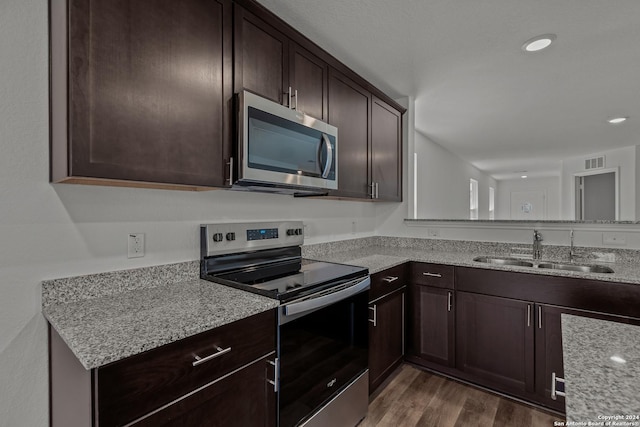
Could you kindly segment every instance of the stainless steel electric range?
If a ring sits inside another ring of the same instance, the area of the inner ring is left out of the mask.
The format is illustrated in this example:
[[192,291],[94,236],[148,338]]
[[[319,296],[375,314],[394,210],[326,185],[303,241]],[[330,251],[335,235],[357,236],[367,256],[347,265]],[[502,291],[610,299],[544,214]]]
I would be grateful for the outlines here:
[[211,224],[201,226],[201,278],[280,300],[279,314],[278,353],[279,426],[334,427],[353,427],[366,415],[368,402],[368,292],[370,281],[367,268],[308,260],[301,258],[301,246],[304,241],[304,224],[298,221],[280,222]]

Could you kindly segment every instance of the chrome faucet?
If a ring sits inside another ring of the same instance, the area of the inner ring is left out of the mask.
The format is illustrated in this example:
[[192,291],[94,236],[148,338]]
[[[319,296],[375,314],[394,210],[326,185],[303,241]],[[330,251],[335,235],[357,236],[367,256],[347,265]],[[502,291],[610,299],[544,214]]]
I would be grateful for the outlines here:
[[542,243],[543,239],[541,234],[538,230],[534,230],[533,233],[533,259],[537,260],[541,258]]

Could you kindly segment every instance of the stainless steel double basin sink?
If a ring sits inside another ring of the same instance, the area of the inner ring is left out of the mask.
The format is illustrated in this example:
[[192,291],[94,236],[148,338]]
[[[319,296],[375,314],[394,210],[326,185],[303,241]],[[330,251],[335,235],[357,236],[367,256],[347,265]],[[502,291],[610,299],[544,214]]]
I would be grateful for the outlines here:
[[473,259],[473,261],[497,265],[518,266],[535,268],[548,269],[594,273],[612,273],[615,271],[608,266],[600,265],[592,265],[570,264],[547,262],[534,263],[534,262],[516,258],[484,256],[480,256]]

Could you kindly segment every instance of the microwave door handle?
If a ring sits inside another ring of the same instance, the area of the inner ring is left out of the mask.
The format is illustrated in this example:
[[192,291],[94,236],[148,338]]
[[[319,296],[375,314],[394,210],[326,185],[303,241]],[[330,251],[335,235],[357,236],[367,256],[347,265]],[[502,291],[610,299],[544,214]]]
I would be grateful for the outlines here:
[[[327,151],[327,161],[324,167],[322,174],[321,173],[322,178],[327,178],[331,169],[332,164],[333,160],[333,149],[329,140],[326,134],[322,132],[322,143],[320,147],[325,144]],[[320,150],[319,152],[319,159],[320,157]]]

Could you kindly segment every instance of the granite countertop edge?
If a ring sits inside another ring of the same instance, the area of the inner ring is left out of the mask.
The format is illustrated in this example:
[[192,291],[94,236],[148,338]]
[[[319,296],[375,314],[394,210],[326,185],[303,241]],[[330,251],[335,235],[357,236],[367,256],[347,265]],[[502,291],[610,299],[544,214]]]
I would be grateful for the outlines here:
[[[278,301],[270,298],[199,279],[167,280],[163,285],[70,302],[64,300],[44,306],[42,310],[44,316],[67,344],[86,369],[93,369],[215,328],[277,307]],[[484,254],[466,251],[450,252],[387,246],[368,246],[343,251],[309,254],[308,259],[354,265],[369,268],[370,275],[410,261],[495,270],[633,284],[640,284],[640,267],[635,264],[609,264],[614,270],[613,274],[593,273],[541,269],[533,267],[505,266],[477,262],[472,259]]]
[[198,279],[180,282],[175,282],[152,288],[130,291],[112,295],[72,302],[64,302],[43,307],[43,315],[78,359],[85,369],[90,370],[157,348],[278,307],[277,300],[203,280]]
[[[640,284],[640,267],[634,264],[612,263],[591,263],[610,266],[615,273],[594,273],[570,271],[532,267],[489,264],[472,260],[478,256],[491,255],[487,254],[464,252],[445,252],[406,248],[397,248],[385,246],[371,246],[364,248],[327,254],[322,254],[309,257],[320,261],[339,262],[369,268],[370,275],[410,261],[431,263],[465,267],[525,273],[541,275],[584,279],[631,284]],[[550,262],[546,260],[534,260],[534,264]],[[577,263],[582,265],[587,263]]]

